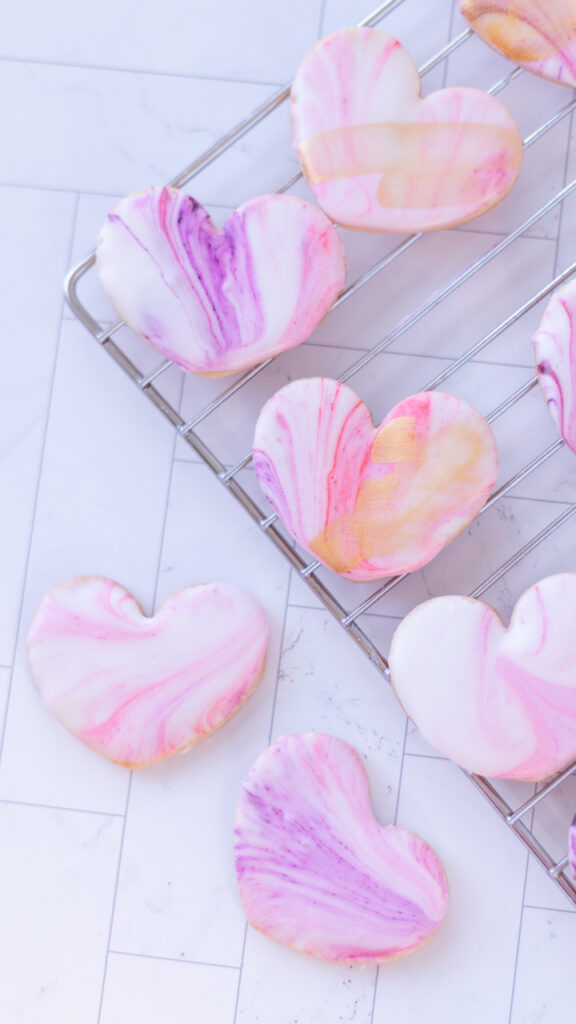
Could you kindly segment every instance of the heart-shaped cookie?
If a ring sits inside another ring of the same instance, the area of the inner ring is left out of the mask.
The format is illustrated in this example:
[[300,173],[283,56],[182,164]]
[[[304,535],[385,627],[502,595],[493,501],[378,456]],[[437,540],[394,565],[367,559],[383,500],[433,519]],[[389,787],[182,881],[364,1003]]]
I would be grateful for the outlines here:
[[569,86],[576,86],[576,3],[572,0],[461,0],[461,12],[481,39],[498,52],[533,73]]
[[419,73],[411,56],[396,39],[377,29],[351,27],[322,39],[305,57],[297,72],[292,86],[292,125],[295,145],[304,173],[319,204],[334,221],[349,228],[393,232],[429,231],[468,221],[490,210],[509,192],[519,173],[522,160],[522,139],[508,110],[496,99],[477,89],[453,88],[438,91],[421,100]]
[[535,353],[539,383],[549,411],[563,438],[572,450],[576,453],[576,280],[570,281],[555,292],[547,305],[537,331],[532,338]]
[[113,305],[134,331],[185,370],[206,375],[223,375],[245,369],[304,341],[327,312],[345,284],[344,248],[334,227],[316,206],[288,195],[265,196],[247,202],[233,213],[219,232],[207,212],[193,198],[172,188],[151,188],[123,199],[109,216],[99,235],[97,265],[101,281]]
[[422,603],[405,618],[394,635],[389,658],[392,684],[401,703],[424,737],[433,746],[466,769],[486,776],[533,780],[546,778],[576,758],[576,573],[551,576],[529,588],[517,602],[508,630],[490,605],[466,597],[448,596]]
[[133,768],[143,767],[183,751],[221,726],[245,701],[263,673],[269,630],[264,611],[251,595],[231,584],[215,583],[192,586],[171,595],[151,618],[145,616],[135,599],[122,586],[104,577],[86,576],[67,581],[51,590],[38,606],[28,634],[28,648],[32,675],[44,702],[66,728],[94,750],[117,763]]
[[279,391],[264,407],[257,422],[254,445],[254,465],[263,492],[297,541],[332,570],[356,581],[366,581],[413,570],[428,562],[476,516],[491,490],[498,473],[495,440],[484,418],[468,403],[447,393],[431,392],[413,395],[396,405],[377,429],[364,402],[349,388],[328,378],[297,380]]
[[432,936],[446,914],[448,893],[440,859],[420,837],[396,826],[380,827],[372,814],[368,779],[358,753],[346,742],[319,732],[284,736],[258,758],[243,783],[236,814],[234,842],[236,869],[242,902],[249,922],[269,937],[302,952],[326,960],[344,963],[381,963],[407,955]]

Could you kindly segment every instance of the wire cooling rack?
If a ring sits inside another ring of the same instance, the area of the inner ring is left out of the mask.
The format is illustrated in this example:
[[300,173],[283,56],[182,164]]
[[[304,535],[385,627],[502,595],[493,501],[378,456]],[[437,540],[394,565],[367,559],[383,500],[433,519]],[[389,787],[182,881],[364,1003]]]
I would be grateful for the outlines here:
[[[180,436],[210,468],[226,488],[241,503],[309,587],[384,676],[390,677],[385,655],[366,629],[367,614],[378,610],[385,596],[396,590],[407,579],[407,574],[387,580],[358,601],[359,585],[335,579],[322,565],[297,548],[263,498],[255,497],[250,482],[250,452],[233,461],[216,453],[198,431],[213,418],[226,415],[234,398],[276,361],[271,359],[225,384],[219,393],[207,401],[203,391],[192,414],[183,416],[163,386],[167,371],[182,373],[167,360],[144,372],[133,361],[134,335],[128,356],[123,338],[127,331],[122,321],[106,326],[93,317],[79,297],[78,288],[85,276],[95,272],[93,255],[71,270],[66,283],[67,298],[74,313],[96,340],[174,427]],[[526,796],[526,788],[495,783],[470,773],[465,773],[564,893],[576,904],[576,886],[569,876],[561,845],[553,852],[534,826],[542,809],[564,818],[562,835],[567,839],[569,821],[557,802],[561,786],[576,770],[576,762],[540,787],[532,789],[529,799],[519,800],[518,793]],[[448,281],[383,336],[369,351],[362,351],[338,378],[343,382],[352,379],[445,303],[454,293],[506,251],[522,236],[527,236],[576,189],[576,179],[567,184],[514,229]],[[449,381],[576,271],[575,261],[456,358],[451,359],[421,390],[433,390]],[[288,86],[277,93],[173,179],[169,184],[182,188],[255,129],[290,98]],[[469,592],[479,598],[576,515],[576,503],[572,503],[521,546]],[[422,241],[422,233],[404,239],[358,277],[335,302],[327,320],[372,281],[378,277]],[[521,466],[491,496],[479,516],[485,514],[561,451],[564,442],[558,438]],[[533,375],[489,412],[486,418],[492,424],[516,407],[537,387],[537,378]],[[575,98],[558,109],[524,139],[525,150],[531,147],[576,109]],[[472,37],[468,29],[455,37],[420,67],[422,76],[437,68]],[[387,0],[360,24],[372,27],[406,0]],[[487,90],[494,95],[505,90],[524,72],[516,67]],[[303,176],[298,172],[276,190],[282,193],[298,185]],[[254,424],[259,411],[259,405],[252,408]],[[271,379],[269,395],[279,386]],[[142,354],[151,352],[142,342]]]

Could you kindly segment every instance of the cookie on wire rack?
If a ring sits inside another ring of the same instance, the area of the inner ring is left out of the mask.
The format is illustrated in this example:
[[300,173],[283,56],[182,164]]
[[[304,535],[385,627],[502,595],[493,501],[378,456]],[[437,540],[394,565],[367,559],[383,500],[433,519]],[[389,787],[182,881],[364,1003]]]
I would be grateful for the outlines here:
[[344,250],[337,231],[324,214],[312,204],[292,196],[276,195],[254,198],[237,209],[219,231],[206,211],[196,200],[175,188],[152,188],[123,198],[109,215],[98,237],[97,269],[105,291],[118,313],[136,333],[184,370],[208,376],[220,376],[242,371],[303,342],[320,322],[344,287],[346,270]]
[[570,87],[576,86],[576,0],[461,0],[461,12],[477,35],[494,50],[532,73]]
[[436,230],[469,221],[492,209],[507,195],[518,177],[522,162],[522,139],[513,117],[499,100],[478,89],[458,87],[440,90],[422,99],[419,72],[410,54],[395,38],[376,28],[346,28],[324,38],[307,54],[296,72],[291,95],[291,113],[294,144],[305,176],[318,203],[335,222],[352,229],[402,233]]
[[403,707],[428,743],[465,769],[484,776],[537,781],[548,777],[576,760],[576,573],[565,573],[548,577],[528,588],[516,603],[508,629],[490,605],[464,596],[442,596],[420,604],[404,618],[394,634],[389,659],[392,685]]

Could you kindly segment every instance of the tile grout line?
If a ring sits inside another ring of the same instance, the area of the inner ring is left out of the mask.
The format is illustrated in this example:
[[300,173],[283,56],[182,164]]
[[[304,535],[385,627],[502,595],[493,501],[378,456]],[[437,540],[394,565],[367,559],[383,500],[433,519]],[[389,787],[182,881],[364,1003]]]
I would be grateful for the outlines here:
[[[452,8],[448,19],[446,43],[449,43],[455,34],[454,29],[454,24],[456,12],[456,0],[452,0]],[[450,61],[450,53],[443,62],[442,89],[446,88],[446,84],[447,80]]]
[[[407,756],[406,747],[408,732],[408,717],[405,715],[405,720],[400,767],[398,778],[397,792],[393,817],[393,823],[396,827],[399,809],[405,757]],[[377,966],[374,982],[374,991],[372,1004],[369,1024],[373,1024],[376,1004],[379,976],[379,966]]]
[[[116,876],[113,893],[106,952],[104,963],[97,1020],[97,1024],[100,1024],[104,1000],[108,967],[111,951],[110,947],[115,915],[127,822],[132,784],[134,772],[130,771],[124,814],[124,819],[118,857]],[[169,473],[167,482],[164,511],[158,546],[158,552],[152,601],[152,615],[155,608],[166,528],[174,468],[174,453],[176,449],[178,435],[175,431],[173,439]],[[180,383],[180,393],[177,407],[181,404],[184,379]]]
[[246,79],[242,77],[228,77],[224,76],[182,72],[172,72],[160,70],[139,68],[130,68],[112,65],[89,64],[37,58],[17,57],[0,54],[0,62],[8,64],[35,65],[42,67],[51,67],[75,70],[80,70],[115,73],[120,74],[169,78],[180,78],[190,82],[195,80],[268,87],[279,89],[283,87],[286,83],[278,81]]
[[524,904],[524,909],[529,910],[540,911],[544,913],[560,913],[572,915],[576,914],[576,908],[547,907],[528,904]]
[[[4,180],[0,180],[0,188],[34,191],[42,193],[46,192],[69,195],[76,194],[81,197],[86,196],[104,198],[109,198],[118,202],[126,193],[96,190],[88,188],[81,188],[51,185],[35,184],[23,182]],[[234,203],[220,203],[206,198],[203,204],[206,208],[211,207],[218,210],[222,209],[231,211],[235,209]],[[70,258],[67,269],[73,264]],[[73,313],[71,318],[78,320]],[[105,322],[101,326],[109,326]],[[66,319],[71,319],[67,314]]]
[[110,949],[108,954],[114,955],[130,957],[174,963],[180,963],[188,965],[207,967],[230,970],[240,970],[238,965],[216,963],[200,961],[190,960],[183,957],[176,957],[164,956],[157,954],[140,953],[124,950]]
[[[521,900],[521,905],[519,918],[516,948],[512,978],[508,1019],[508,1024],[512,1024],[512,1014],[513,1014],[520,949],[522,937],[523,924],[525,905],[525,899],[530,861],[530,853],[526,851],[526,861],[525,865],[523,886]],[[530,832],[533,832],[534,812],[533,808],[530,814]],[[535,793],[536,788],[534,785],[533,789]]]
[[[176,459],[175,455],[179,436],[178,432],[174,431],[169,477],[167,482],[166,499],[162,526],[160,534],[158,559],[157,563],[155,584],[152,603],[152,613],[154,613],[156,606],[157,596],[163,553],[170,500],[174,474],[174,467]],[[184,384],[184,375],[182,375],[180,380],[178,400],[175,404],[177,409],[180,410],[183,398]]]
[[[284,644],[288,611],[289,607],[289,598],[292,568],[288,566],[284,613],[280,638],[280,645],[275,686],[270,717],[270,724],[267,741],[267,746],[270,746],[274,723],[280,678],[280,671],[284,649]],[[240,1001],[240,996],[244,964],[248,933],[248,922],[246,921],[244,928],[244,933],[239,970],[237,989],[232,1024],[236,1024]]]
[[[57,368],[63,330],[63,314],[65,298],[62,293],[59,320],[50,381],[43,424],[43,435],[39,455],[37,476],[32,505],[32,513],[19,602],[11,669],[6,693],[4,715],[0,735],[0,770],[1,765],[9,713],[18,644],[22,627],[22,617],[30,567],[30,560],[35,529],[39,495],[43,471],[43,466],[54,391]],[[74,197],[74,201],[70,227],[70,236],[67,257],[67,266],[70,262],[77,224],[79,205],[79,193],[69,191]]]
[[[572,110],[568,120],[568,141],[566,147],[563,178],[563,185],[565,188],[568,175],[568,169],[570,160],[572,129],[573,129],[574,113]],[[557,273],[560,245],[565,205],[563,200],[560,206],[556,242],[554,268],[555,274]],[[576,94],[573,89],[573,96]]]
[[12,799],[0,797],[0,804],[12,806],[19,806],[40,809],[51,810],[76,814],[88,814],[108,818],[124,818],[124,812],[114,812],[89,808],[69,807],[62,805],[45,804],[36,802]]
[[323,29],[326,10],[327,0],[321,0],[319,16],[318,22],[317,35],[318,39],[321,39],[323,34]]
[[369,1024],[373,1024],[378,990],[378,985],[380,970],[380,965],[376,965],[376,968],[374,982],[374,988],[371,1008],[370,1011]]
[[133,775],[132,769],[129,774],[122,829],[119,847],[116,874],[112,898],[112,902],[106,949],[106,953],[104,960],[103,970],[97,1018],[97,1024],[100,1024],[103,1006],[106,980],[107,976],[110,952],[110,946],[114,921],[116,903],[119,884],[121,866],[127,823],[128,811]]

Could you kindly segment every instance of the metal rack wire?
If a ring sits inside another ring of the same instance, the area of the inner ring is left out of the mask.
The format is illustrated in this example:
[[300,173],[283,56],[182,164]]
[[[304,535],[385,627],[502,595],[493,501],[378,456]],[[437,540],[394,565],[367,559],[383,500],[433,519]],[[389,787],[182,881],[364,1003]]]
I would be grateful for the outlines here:
[[[370,638],[358,620],[405,580],[407,574],[387,580],[365,599],[346,608],[320,576],[321,563],[307,558],[282,532],[277,515],[254,499],[238,479],[251,463],[250,452],[229,466],[198,434],[198,428],[272,363],[270,359],[232,381],[220,394],[184,418],[162,391],[158,383],[173,364],[166,359],[147,374],[141,371],[114,338],[124,325],[121,320],[107,327],[97,321],[78,297],[78,284],[94,267],[95,259],[93,255],[71,270],[66,283],[67,299],[74,313],[98,342],[167,419],[248,512],[315,594],[383,675],[388,678],[388,664],[382,651]],[[574,179],[506,236],[438,290],[350,365],[339,379],[346,382],[372,362],[546,216],[576,190]],[[555,857],[535,834],[532,822],[535,808],[553,797],[559,786],[576,770],[576,762],[541,787],[527,800],[513,807],[494,782],[469,773],[470,779],[556,883],[576,904],[576,886],[567,873],[567,857]],[[575,261],[431,379],[421,390],[433,390],[451,378],[576,271]],[[182,188],[288,100],[290,89],[286,86],[186,168],[170,184]],[[482,595],[516,565],[576,514],[576,503],[571,504],[472,590],[473,598]],[[329,316],[422,239],[421,233],[407,238],[352,283],[335,303]],[[562,439],[554,441],[508,479],[491,495],[480,515],[486,512],[563,448]],[[576,98],[563,106],[523,140],[526,150],[576,109]],[[534,376],[490,412],[486,418],[491,424],[504,415],[533,390],[538,380]],[[470,38],[470,30],[457,35],[420,68],[422,76],[438,66]],[[405,0],[387,0],[360,24],[371,27]],[[487,90],[494,95],[504,90],[524,72],[517,67]],[[293,187],[303,176],[298,173],[278,188],[281,193]],[[350,584],[351,595],[356,585]]]

